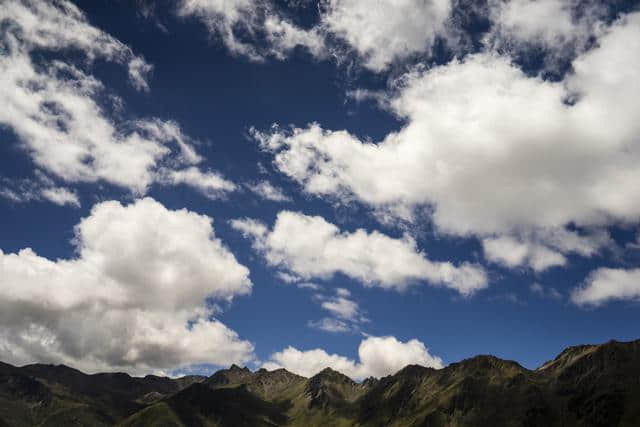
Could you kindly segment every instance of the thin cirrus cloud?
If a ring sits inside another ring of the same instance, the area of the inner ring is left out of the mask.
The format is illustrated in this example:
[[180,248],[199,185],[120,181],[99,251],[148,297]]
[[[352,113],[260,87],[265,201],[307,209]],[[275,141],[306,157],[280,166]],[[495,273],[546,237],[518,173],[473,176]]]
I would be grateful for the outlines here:
[[207,197],[214,199],[223,197],[226,193],[234,191],[238,188],[234,183],[226,179],[220,174],[214,171],[203,171],[195,166],[191,166],[181,170],[176,170],[166,169],[162,171],[162,178],[159,179],[159,182],[172,185],[187,185],[193,187]]
[[319,293],[314,294],[314,299],[319,303],[321,308],[329,313],[330,317],[325,317],[319,320],[310,321],[306,324],[312,328],[321,330],[327,332],[335,333],[358,332],[361,324],[369,321],[359,304],[351,296],[351,292],[345,288],[335,288],[335,295],[329,296]]
[[[4,106],[0,111],[0,123],[8,127],[19,139],[25,151],[43,171],[68,183],[91,183],[103,181],[128,190],[135,194],[144,194],[153,183],[173,183],[166,176],[208,191],[214,183],[218,194],[235,190],[235,185],[221,178],[213,183],[211,173],[194,174],[190,168],[183,172],[182,167],[194,167],[203,160],[195,151],[194,143],[175,122],[151,118],[127,120],[117,119],[110,111],[122,108],[121,100],[109,92],[102,82],[86,71],[97,58],[124,66],[133,88],[148,90],[147,76],[152,67],[126,45],[90,24],[83,13],[70,1],[49,2],[38,0],[26,2],[7,0],[0,11],[1,32],[0,43],[4,53],[0,59],[0,102]],[[61,53],[69,50],[80,53],[86,60],[82,68],[67,62]],[[45,190],[43,196],[60,202],[63,194]],[[52,54],[46,60],[40,55],[32,55],[35,50]]]
[[545,287],[539,283],[535,282],[529,288],[532,293],[540,297],[545,298],[551,299],[557,301],[563,300],[563,295],[556,288],[552,287]]
[[253,193],[262,199],[277,202],[290,202],[292,199],[285,193],[283,189],[272,184],[268,181],[265,180],[254,183],[246,184],[246,187]]
[[269,361],[263,364],[263,368],[270,369],[284,368],[299,375],[310,377],[328,367],[338,371],[356,380],[360,380],[370,377],[381,377],[393,374],[408,365],[415,364],[438,369],[443,367],[442,359],[431,354],[421,341],[414,339],[404,342],[400,341],[393,336],[379,337],[369,336],[361,341],[358,350],[359,360],[355,360],[336,354],[330,354],[322,349],[300,350],[290,346],[271,355]]
[[307,326],[311,328],[316,329],[327,332],[334,333],[342,333],[353,332],[352,326],[348,323],[342,320],[330,317],[325,317],[318,320],[312,320],[307,322]]
[[215,309],[205,303],[205,299],[226,300],[252,292],[249,272],[214,234],[211,218],[185,210],[169,210],[151,198],[146,198],[127,205],[114,201],[98,203],[75,228],[74,244],[78,254],[76,258],[51,260],[38,255],[28,247],[16,253],[0,253],[0,359],[15,364],[37,362],[64,363],[88,371],[123,369],[133,373],[168,372],[178,367],[204,363],[223,365],[254,360],[253,345],[213,317]]
[[457,266],[449,262],[437,262],[429,260],[417,247],[415,240],[408,236],[396,239],[376,231],[371,232],[361,229],[351,232],[344,232],[320,216],[308,216],[297,212],[280,211],[271,231],[264,223],[251,219],[236,219],[231,221],[231,226],[253,240],[253,248],[262,255],[268,264],[305,280],[316,278],[328,279],[338,272],[360,281],[366,286],[375,286],[402,291],[415,282],[422,281],[452,289],[465,296],[487,287],[487,275],[480,266],[466,262]]
[[[182,0],[177,3],[176,12],[177,16],[184,18],[193,17],[204,23],[210,33],[221,40],[230,52],[244,56],[255,61],[264,61],[268,56],[284,59],[291,50],[299,46],[306,48],[313,56],[324,57],[326,53],[323,38],[316,29],[305,30],[282,18],[269,1],[249,0],[241,0],[229,2],[222,2],[215,0]],[[259,37],[264,39],[263,43],[258,42]],[[247,41],[248,36],[251,40]]]
[[[636,136],[640,129],[635,113],[640,107],[640,87],[634,73],[640,66],[640,12],[621,17],[602,32],[596,47],[578,56],[563,81],[554,82],[527,75],[506,57],[491,53],[480,53],[423,71],[413,71],[403,77],[397,90],[386,102],[393,113],[407,121],[404,126],[376,143],[364,141],[344,130],[326,130],[316,123],[286,131],[276,127],[266,132],[254,131],[254,136],[263,150],[272,153],[274,165],[282,173],[300,184],[305,193],[347,201],[354,198],[382,213],[381,217],[412,221],[416,209],[428,208],[434,227],[442,234],[483,238],[487,258],[509,266],[528,266],[540,270],[565,263],[565,254],[591,256],[610,243],[605,227],[617,222],[634,223],[640,214],[640,172],[636,166],[640,158],[640,145]],[[506,252],[516,246],[521,256]]]
[[41,201],[45,200],[53,203],[59,206],[65,206],[80,207],[80,200],[77,193],[73,190],[68,188],[56,185],[54,181],[41,172],[37,170],[35,172],[35,179],[11,180],[5,178],[0,180],[2,183],[0,187],[0,196],[14,203],[25,203],[33,201]]

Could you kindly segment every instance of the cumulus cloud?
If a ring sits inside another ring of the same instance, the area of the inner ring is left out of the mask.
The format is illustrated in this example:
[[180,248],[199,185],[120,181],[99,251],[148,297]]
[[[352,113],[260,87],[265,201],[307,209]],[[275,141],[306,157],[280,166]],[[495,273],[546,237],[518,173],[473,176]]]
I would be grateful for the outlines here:
[[299,375],[311,377],[327,367],[334,369],[356,380],[361,380],[368,377],[381,377],[393,374],[411,363],[438,369],[443,367],[443,362],[439,357],[431,355],[423,343],[415,339],[404,342],[397,340],[394,336],[387,337],[368,337],[361,342],[358,350],[359,360],[357,361],[335,354],[330,354],[321,349],[302,351],[290,346],[279,352],[272,354],[269,361],[262,366],[268,369],[284,368]]
[[373,7],[369,0],[328,0],[321,17],[321,24],[326,31],[336,37],[343,39],[363,60],[365,66],[375,71],[382,71],[395,61],[405,59],[411,55],[430,50],[437,35],[444,31],[446,22],[450,15],[451,5],[450,0],[423,0],[377,1]]
[[584,235],[564,229],[551,229],[524,237],[503,236],[484,238],[482,244],[485,256],[488,260],[512,268],[526,265],[535,271],[543,271],[551,267],[564,265],[568,262],[564,254],[576,254],[586,257],[594,256],[602,247],[613,247],[614,243],[608,232],[602,230]]
[[615,300],[640,300],[640,269],[629,269],[599,268],[591,273],[584,282],[583,285],[574,289],[571,294],[571,301],[580,306],[589,306],[596,307]]
[[329,312],[333,315],[339,318],[352,321],[359,321],[362,317],[358,304],[347,296],[341,295],[337,292],[337,296],[328,298],[322,298],[321,307]]
[[445,286],[467,296],[487,286],[486,272],[478,265],[466,263],[456,266],[449,262],[437,262],[429,260],[417,247],[415,240],[407,235],[400,239],[394,239],[377,231],[369,232],[359,229],[351,233],[342,231],[336,226],[317,216],[311,216],[289,211],[280,211],[272,230],[260,222],[252,219],[238,219],[231,221],[231,226],[253,240],[253,246],[265,259],[268,264],[294,274],[304,280],[315,278],[328,279],[336,273],[341,273],[360,281],[366,286],[375,286],[402,291],[416,281],[427,281],[432,284]]
[[252,286],[247,268],[237,262],[234,256],[214,234],[211,218],[182,209],[171,211],[149,197],[128,205],[113,201],[97,204],[75,228],[76,258],[49,260],[26,248],[16,253],[0,253],[0,358],[11,363],[22,364],[37,361],[69,364],[88,371],[121,369],[135,373],[170,370],[182,366],[201,363],[224,365],[234,362],[243,363],[253,359],[253,344],[239,338],[237,334],[212,316],[214,310],[205,303],[206,298],[229,300],[238,295],[249,294]]
[[[48,2],[40,0],[25,2],[10,0],[4,2],[0,14],[0,46],[4,52],[0,60],[0,102],[4,106],[0,111],[0,122],[16,134],[25,150],[40,168],[67,182],[90,182],[104,181],[129,190],[135,194],[144,194],[150,185],[159,179],[159,170],[163,168],[175,169],[201,161],[189,139],[176,123],[152,118],[124,120],[109,112],[122,106],[121,101],[116,97],[115,106],[105,100],[114,98],[104,85],[86,70],[98,58],[126,66],[133,85],[147,91],[148,87],[145,77],[152,68],[141,57],[134,55],[130,48],[89,23],[84,15],[73,3],[63,0]],[[63,54],[66,50],[76,52],[83,56],[82,67],[71,64]],[[46,51],[49,56],[32,55],[34,51]]]
[[247,188],[252,192],[257,195],[263,199],[278,202],[286,202],[291,201],[291,198],[285,194],[281,188],[275,186],[268,181],[262,181],[252,184],[247,184]]
[[[437,231],[445,234],[486,238],[489,258],[517,266],[526,262],[539,269],[564,263],[564,254],[573,252],[587,256],[594,251],[574,248],[573,240],[580,240],[579,246],[590,246],[597,240],[604,244],[608,239],[588,237],[614,222],[636,222],[640,214],[640,173],[637,166],[640,156],[640,124],[634,113],[639,107],[640,87],[633,71],[640,67],[640,13],[633,13],[621,18],[604,31],[596,47],[573,60],[573,71],[558,83],[528,76],[507,58],[489,53],[477,54],[423,71],[414,71],[402,77],[396,93],[387,101],[392,113],[405,120],[406,125],[377,142],[364,141],[344,130],[326,130],[316,123],[289,131],[275,127],[269,132],[253,132],[263,150],[273,153],[275,167],[302,186],[306,193],[345,201],[358,200],[387,215],[404,220],[412,221],[414,209],[427,209]],[[518,254],[504,254],[496,243],[518,248]],[[504,235],[512,240],[493,241]]]
[[494,48],[508,50],[513,52],[531,47],[538,48],[542,47],[551,53],[552,57],[569,58],[586,49],[590,42],[590,38],[598,34],[607,11],[604,2],[589,0],[489,0],[488,5],[488,15],[493,24],[491,31],[485,36],[485,43]]

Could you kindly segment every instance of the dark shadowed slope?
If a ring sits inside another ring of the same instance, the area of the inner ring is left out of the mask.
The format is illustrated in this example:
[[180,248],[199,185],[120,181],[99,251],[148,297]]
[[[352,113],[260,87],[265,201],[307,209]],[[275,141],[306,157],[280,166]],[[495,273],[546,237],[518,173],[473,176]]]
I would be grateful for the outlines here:
[[207,378],[194,376],[175,379],[152,376],[141,378],[132,377],[123,373],[108,373],[89,375],[63,365],[51,365],[35,364],[18,368],[5,364],[0,364],[0,420],[11,426],[48,426],[81,425],[91,426],[112,425],[134,413],[143,409],[149,404],[176,393],[196,382],[202,381]]
[[0,426],[118,425],[123,426],[457,426],[640,426],[640,341],[625,343],[612,341],[605,344],[571,347],[536,370],[527,370],[515,362],[502,360],[491,356],[479,356],[456,363],[439,370],[411,365],[391,376],[357,383],[340,373],[328,368],[308,379],[281,369],[273,371],[259,370],[255,372],[235,366],[217,372],[209,378],[195,377],[172,379],[151,376],[136,378],[123,374],[105,374],[87,375],[65,366],[33,365],[19,368],[0,363]]

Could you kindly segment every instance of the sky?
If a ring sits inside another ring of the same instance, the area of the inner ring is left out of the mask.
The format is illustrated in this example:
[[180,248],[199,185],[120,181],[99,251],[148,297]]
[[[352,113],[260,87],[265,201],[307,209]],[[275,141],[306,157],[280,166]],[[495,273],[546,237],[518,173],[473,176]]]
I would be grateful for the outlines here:
[[0,360],[11,364],[62,363],[88,372],[123,371],[134,375],[208,373],[232,365],[286,369],[308,377],[329,366],[357,379],[390,375],[410,363],[439,368],[478,354],[492,354],[534,369],[570,345],[638,339],[640,288],[640,93],[640,2],[580,0],[268,0],[90,1],[0,0]]

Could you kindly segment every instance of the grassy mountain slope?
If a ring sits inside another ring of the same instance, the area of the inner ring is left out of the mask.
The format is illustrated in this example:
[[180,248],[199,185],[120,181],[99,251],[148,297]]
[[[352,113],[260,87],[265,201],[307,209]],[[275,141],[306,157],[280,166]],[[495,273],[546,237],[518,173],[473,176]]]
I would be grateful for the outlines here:
[[64,425],[95,426],[105,425],[134,426],[217,426],[450,426],[640,426],[640,341],[625,343],[613,341],[605,344],[571,347],[536,370],[529,370],[512,361],[505,361],[492,356],[479,356],[458,362],[439,370],[411,365],[390,376],[357,383],[340,373],[327,368],[311,378],[305,378],[281,369],[273,371],[259,370],[255,372],[235,366],[217,372],[209,378],[187,377],[179,380],[156,377],[134,378],[124,374],[87,375],[65,366],[33,365],[19,368],[0,363],[0,426]]
[[[171,395],[198,381],[203,381],[205,377],[189,377],[174,379],[150,376],[138,378],[122,373],[112,373],[89,375],[62,365],[29,365],[19,368],[0,363],[0,425],[17,426],[64,426],[68,425],[89,426],[110,426],[127,417],[145,408],[148,404]],[[149,401],[149,395],[156,397]]]

